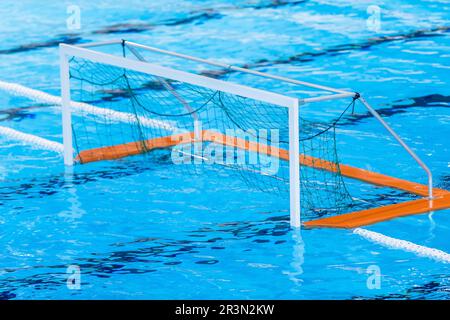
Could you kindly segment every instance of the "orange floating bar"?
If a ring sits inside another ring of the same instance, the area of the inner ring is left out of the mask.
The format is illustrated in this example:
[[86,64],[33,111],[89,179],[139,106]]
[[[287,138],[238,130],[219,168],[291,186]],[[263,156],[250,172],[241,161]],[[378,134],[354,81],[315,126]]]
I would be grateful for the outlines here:
[[[450,192],[437,188],[433,188],[434,200],[423,199],[415,200],[336,216],[309,221],[303,224],[307,227],[354,228],[392,219],[398,217],[428,212],[450,208]],[[151,150],[172,147],[181,143],[188,143],[201,142],[194,138],[194,133],[190,132],[140,141],[104,147],[81,151],[75,160],[84,163],[106,160],[112,160],[143,153]],[[333,172],[339,170],[343,176],[379,186],[393,188],[422,196],[428,196],[428,187],[425,185],[342,164],[338,165],[332,162],[302,154],[299,160],[301,165]],[[255,142],[251,142],[244,139],[225,135],[216,131],[205,130],[201,132],[203,142],[211,142],[234,147],[279,158],[288,161],[290,156],[288,150],[273,147]]]
[[172,147],[181,143],[189,143],[194,142],[194,133],[183,133],[174,135],[150,139],[142,141],[133,142],[111,146],[97,148],[81,151],[74,160],[83,164],[92,162],[117,159],[144,153],[154,149],[159,149]]
[[[343,164],[338,165],[329,161],[301,154],[299,160],[301,165],[323,170],[334,172],[340,169],[340,172],[343,176],[383,187],[388,187],[405,191],[422,196],[428,196],[428,186],[426,185],[417,183],[362,169]],[[205,131],[203,140],[218,143],[268,155],[274,156],[287,161],[289,160],[289,154],[287,150],[272,147],[262,144],[254,142],[250,142],[244,139],[224,135],[220,133],[209,131]],[[436,188],[434,188],[432,193],[436,196],[447,194],[448,191]]]
[[[424,196],[428,196],[428,186],[426,185],[413,182],[406,180],[393,177],[371,171],[349,166],[348,165],[340,164],[341,175],[355,179],[372,184],[384,187],[388,187],[405,191],[418,195]],[[437,196],[446,194],[448,191],[436,188],[433,188],[433,194]]]
[[309,221],[303,224],[307,227],[317,227],[340,228],[354,228],[369,225],[399,217],[423,213],[450,208],[450,191],[445,194],[439,196],[432,200],[425,199],[420,199],[374,208],[340,215],[336,216]]

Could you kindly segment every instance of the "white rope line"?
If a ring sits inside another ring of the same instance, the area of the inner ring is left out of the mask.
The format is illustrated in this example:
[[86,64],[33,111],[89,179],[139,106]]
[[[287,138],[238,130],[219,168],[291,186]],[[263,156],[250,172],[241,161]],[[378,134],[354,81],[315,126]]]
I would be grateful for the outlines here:
[[[143,126],[163,129],[174,132],[179,131],[171,122],[152,119],[141,116],[137,116],[131,113],[121,112],[109,109],[97,107],[86,103],[71,101],[71,109],[75,112],[82,112],[105,117],[111,120],[128,123],[138,123]],[[5,82],[0,80],[0,90],[4,90],[13,95],[26,97],[34,101],[44,103],[48,103],[56,105],[61,105],[61,97],[52,95],[45,92],[29,88],[16,83]]]
[[434,248],[430,248],[425,246],[418,245],[411,242],[399,239],[394,238],[375,232],[359,228],[353,229],[353,233],[363,237],[363,238],[394,249],[398,249],[413,253],[419,256],[430,258],[441,262],[450,263],[450,254],[440,250]]
[[34,135],[22,132],[6,127],[0,126],[0,135],[5,136],[11,139],[15,140],[19,140],[35,147],[39,147],[39,148],[57,152],[62,155],[64,148],[63,144],[53,141],[48,140]]

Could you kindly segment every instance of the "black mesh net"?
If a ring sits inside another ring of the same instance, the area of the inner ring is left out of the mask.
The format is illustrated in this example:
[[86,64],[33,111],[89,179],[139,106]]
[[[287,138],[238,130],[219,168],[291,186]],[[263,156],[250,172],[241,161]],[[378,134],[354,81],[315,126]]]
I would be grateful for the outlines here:
[[[289,163],[284,155],[289,151],[288,108],[190,84],[74,57],[70,61],[71,99],[76,102],[72,119],[74,142],[79,161],[83,164],[83,152],[96,153],[106,147],[135,144],[135,149],[145,161],[165,161],[172,170],[182,170],[188,174],[199,174],[204,166],[216,170],[225,170],[245,181],[248,187],[276,194],[285,199],[289,199]],[[300,181],[302,216],[308,218],[337,214],[352,206],[352,199],[347,191],[340,172],[336,149],[334,125],[312,122],[300,118],[300,152],[304,160],[300,170]],[[225,137],[236,137],[244,141],[282,151],[275,156],[246,148],[237,148],[205,139],[202,143],[190,143],[154,150],[148,140],[167,137],[185,132],[206,132],[222,133]],[[126,152],[115,157],[126,161]]]

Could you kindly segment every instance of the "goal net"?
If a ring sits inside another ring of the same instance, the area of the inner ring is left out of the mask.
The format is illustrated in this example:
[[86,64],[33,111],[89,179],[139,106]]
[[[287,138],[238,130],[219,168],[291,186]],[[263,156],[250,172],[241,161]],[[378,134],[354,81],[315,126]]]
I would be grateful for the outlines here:
[[270,92],[146,63],[135,51],[116,57],[85,49],[67,46],[65,54],[67,68],[62,68],[62,75],[67,72],[69,88],[63,88],[72,101],[70,112],[71,142],[74,152],[73,158],[75,163],[84,164],[101,161],[126,161],[130,157],[167,164],[171,170],[182,170],[188,174],[199,174],[203,169],[224,171],[241,179],[251,188],[278,195],[290,205],[291,216],[300,212],[295,212],[296,201],[300,203],[302,218],[308,219],[338,214],[352,206],[352,199],[347,191],[340,170],[335,141],[335,129],[332,124],[307,121],[298,115],[298,103],[297,99]]

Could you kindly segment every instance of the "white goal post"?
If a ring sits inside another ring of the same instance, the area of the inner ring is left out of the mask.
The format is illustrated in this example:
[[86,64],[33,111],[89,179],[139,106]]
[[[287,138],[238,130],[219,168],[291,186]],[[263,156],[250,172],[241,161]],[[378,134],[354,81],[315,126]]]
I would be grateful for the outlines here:
[[256,100],[262,101],[285,108],[289,109],[289,142],[290,218],[292,227],[300,227],[300,190],[299,145],[299,99],[282,95],[275,93],[233,83],[210,78],[149,63],[111,55],[76,46],[60,44],[60,60],[61,66],[60,70],[61,82],[62,110],[63,135],[64,153],[64,161],[65,165],[71,166],[74,162],[71,119],[71,104],[69,70],[69,59],[74,56],[105,64],[128,69],[196,85]]
[[[92,43],[77,46],[64,44],[60,44],[60,71],[63,137],[64,153],[64,164],[71,167],[74,163],[74,149],[72,133],[72,113],[75,105],[79,105],[79,102],[71,100],[71,82],[69,68],[69,62],[71,58],[76,57],[94,62],[134,71],[141,73],[173,80],[263,102],[288,109],[289,155],[289,184],[290,224],[294,227],[300,227],[300,165],[299,160],[300,156],[299,145],[299,106],[306,103],[355,97],[356,93],[291,79],[233,66],[146,46],[123,40],[115,40],[106,42]],[[302,99],[255,88],[227,81],[220,80],[147,62],[97,51],[91,48],[118,44],[132,48],[137,48],[198,62],[285,82],[296,84],[324,91],[331,94]],[[401,144],[428,173],[428,169],[415,154],[395,133],[368,104],[365,100],[361,100],[366,107]],[[93,107],[94,112],[101,112],[101,108]],[[431,187],[431,175],[429,174],[429,183]],[[125,116],[118,114],[118,118]]]

